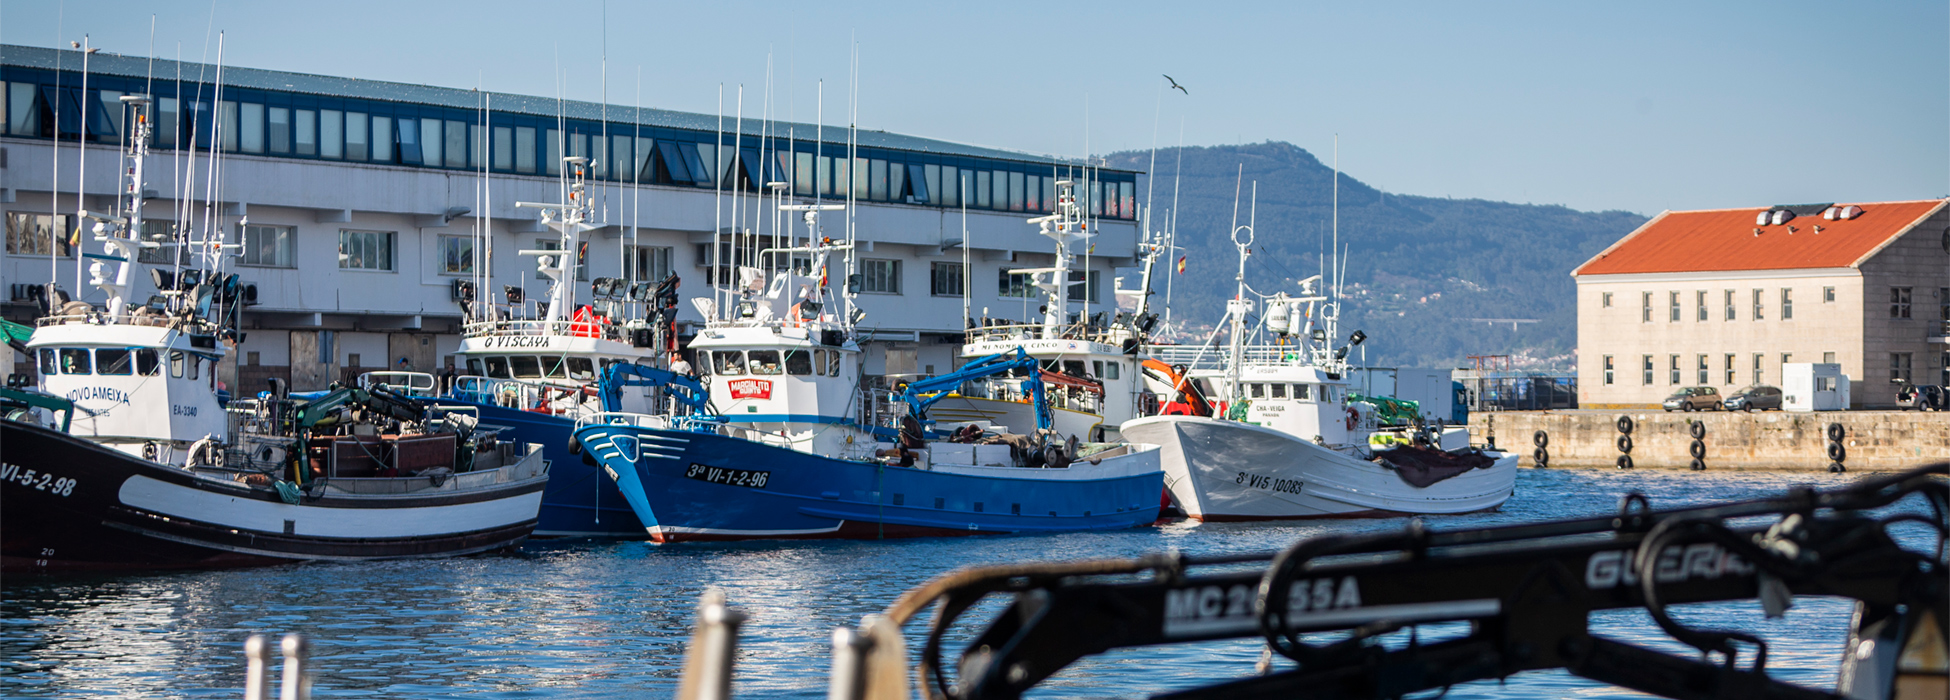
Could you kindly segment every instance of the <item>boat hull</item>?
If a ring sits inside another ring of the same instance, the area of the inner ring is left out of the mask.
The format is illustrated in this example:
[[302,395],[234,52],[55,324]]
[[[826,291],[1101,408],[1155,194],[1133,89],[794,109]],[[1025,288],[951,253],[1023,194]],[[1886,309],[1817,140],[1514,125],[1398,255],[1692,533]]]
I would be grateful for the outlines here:
[[1154,450],[1105,459],[1096,466],[1083,461],[1063,470],[1034,470],[1009,467],[938,467],[922,469],[834,459],[728,436],[624,425],[590,424],[576,431],[582,445],[608,468],[654,542],[766,539],[879,538],[1066,531],[1128,528],[1156,522],[1161,482]]
[[573,418],[508,408],[486,403],[468,401],[463,398],[455,402],[477,407],[483,424],[507,428],[503,434],[516,442],[541,444],[544,458],[549,462],[550,480],[543,497],[535,536],[539,538],[583,537],[642,539],[646,531],[628,503],[596,466],[569,452],[567,446],[575,426]]
[[1489,468],[1472,470],[1424,487],[1411,486],[1387,466],[1338,452],[1279,431],[1246,423],[1191,416],[1159,416],[1134,420],[1123,425],[1125,439],[1158,445],[1167,488],[1188,517],[1204,521],[1234,521],[1313,518],[1456,514],[1496,509],[1514,490],[1517,456],[1491,452],[1497,461]]
[[426,488],[394,494],[346,494],[327,488],[290,505],[272,491],[143,460],[52,429],[0,420],[0,569],[10,573],[234,567],[307,560],[358,560],[457,556],[493,550],[519,543],[531,533],[546,477],[540,474],[504,483],[458,487],[473,474],[452,476],[453,488]]

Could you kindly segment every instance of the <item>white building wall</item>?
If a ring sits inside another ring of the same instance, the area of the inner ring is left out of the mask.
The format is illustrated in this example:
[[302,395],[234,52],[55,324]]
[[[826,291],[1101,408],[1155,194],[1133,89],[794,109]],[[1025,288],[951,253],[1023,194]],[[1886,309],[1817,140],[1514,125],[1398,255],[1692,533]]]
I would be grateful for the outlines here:
[[[398,166],[302,160],[228,154],[220,196],[234,243],[238,214],[254,225],[290,226],[295,230],[292,268],[234,266],[243,283],[256,285],[258,304],[246,312],[247,330],[318,329],[373,333],[376,352],[351,335],[342,338],[337,359],[356,351],[366,367],[378,367],[385,356],[384,331],[421,330],[443,334],[440,356],[453,352],[461,308],[450,298],[452,281],[470,276],[442,274],[438,268],[441,236],[468,236],[477,223],[474,213],[443,221],[450,208],[489,209],[493,234],[492,282],[482,291],[499,299],[502,285],[522,286],[531,300],[546,295],[547,283],[534,277],[534,258],[514,254],[556,236],[539,226],[535,210],[514,207],[517,201],[550,202],[559,199],[559,182],[547,177],[496,175],[485,184],[494,205],[484,207],[480,179],[472,174]],[[861,202],[854,216],[863,256],[902,260],[902,294],[861,294],[866,327],[921,340],[921,335],[959,335],[965,326],[961,297],[930,295],[931,262],[962,262],[963,213],[934,207]],[[626,239],[624,224],[637,224],[637,245],[672,247],[672,268],[683,280],[679,321],[700,321],[688,299],[710,293],[697,252],[716,226],[731,227],[736,204],[769,227],[772,217],[758,202],[714,197],[711,190],[647,185],[634,192],[611,183],[591,183],[599,219],[617,224],[589,235],[588,278],[621,275],[618,245]],[[971,311],[1020,320],[1036,318],[1041,301],[1002,297],[996,288],[999,270],[1047,265],[1054,245],[1025,221],[1031,214],[968,210],[966,217]],[[47,213],[51,207],[70,215],[78,206],[72,193],[79,162],[71,143],[62,148],[62,187],[71,193],[52,201],[53,145],[44,141],[0,138],[9,162],[0,185],[13,200],[0,203],[0,212]],[[1100,281],[1092,312],[1113,309],[1114,267],[1132,265],[1139,233],[1134,221],[1103,220],[1088,264]],[[340,233],[347,230],[393,232],[395,236],[393,271],[342,269],[338,262]],[[176,180],[174,152],[160,151],[150,161],[148,218],[173,220],[182,188]],[[93,146],[87,151],[87,209],[113,211],[119,155],[109,147]],[[9,283],[46,283],[47,257],[0,256],[0,278]],[[100,291],[74,289],[74,261],[59,260],[57,281],[78,298],[101,302]],[[917,364],[945,372],[953,366],[952,351],[926,351]],[[845,214],[830,213],[823,220],[825,237],[845,238]],[[276,343],[268,334],[247,342],[268,366]],[[144,276],[131,296],[145,300],[154,290]],[[84,239],[85,252],[99,252],[100,244]],[[836,264],[833,285],[843,284],[843,269]]]

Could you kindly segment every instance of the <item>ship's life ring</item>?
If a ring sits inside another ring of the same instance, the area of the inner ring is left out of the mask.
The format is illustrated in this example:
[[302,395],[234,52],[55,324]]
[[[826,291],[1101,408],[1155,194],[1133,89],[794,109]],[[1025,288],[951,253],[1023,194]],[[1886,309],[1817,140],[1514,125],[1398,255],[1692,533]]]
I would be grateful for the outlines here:
[[1354,407],[1347,407],[1346,429],[1350,431],[1354,430],[1358,422],[1358,413]]

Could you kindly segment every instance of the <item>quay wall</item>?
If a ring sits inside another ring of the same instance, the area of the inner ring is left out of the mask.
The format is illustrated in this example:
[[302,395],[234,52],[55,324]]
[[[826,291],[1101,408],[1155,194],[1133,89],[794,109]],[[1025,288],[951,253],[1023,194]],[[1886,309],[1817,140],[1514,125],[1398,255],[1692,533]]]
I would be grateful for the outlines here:
[[1843,465],[1850,471],[1896,470],[1950,458],[1950,412],[1853,411],[1807,413],[1769,412],[1735,412],[1667,413],[1660,411],[1536,411],[1471,413],[1469,427],[1472,444],[1482,444],[1493,432],[1496,445],[1522,454],[1521,466],[1535,467],[1533,435],[1538,431],[1547,432],[1549,468],[1613,468],[1619,456],[1617,418],[1630,415],[1634,423],[1631,455],[1634,467],[1687,469],[1692,464],[1692,423],[1701,423],[1705,427],[1703,460],[1706,469],[1828,470],[1830,466],[1828,429],[1832,423],[1842,426]]

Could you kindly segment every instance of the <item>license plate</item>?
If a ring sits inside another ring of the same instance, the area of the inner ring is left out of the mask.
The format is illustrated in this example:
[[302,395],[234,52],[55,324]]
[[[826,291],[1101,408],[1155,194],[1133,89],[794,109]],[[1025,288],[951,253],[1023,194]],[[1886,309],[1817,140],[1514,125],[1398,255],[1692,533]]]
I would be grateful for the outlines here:
[[693,463],[686,470],[685,477],[692,479],[718,484],[763,489],[769,480],[769,472],[765,471],[714,467]]

